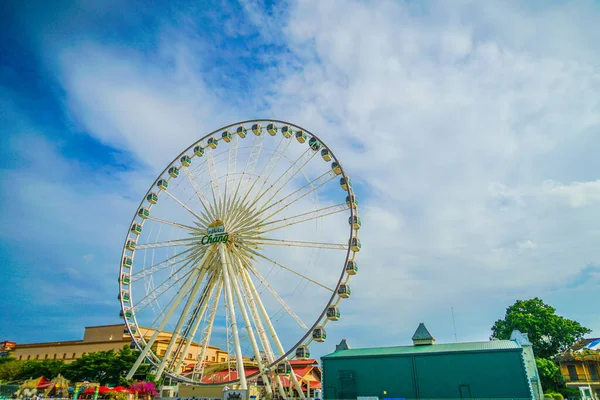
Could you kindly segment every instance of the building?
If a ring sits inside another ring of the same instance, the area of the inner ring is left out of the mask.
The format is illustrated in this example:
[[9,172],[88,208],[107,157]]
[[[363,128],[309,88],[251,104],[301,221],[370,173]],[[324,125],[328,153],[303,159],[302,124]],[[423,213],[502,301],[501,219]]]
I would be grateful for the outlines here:
[[[125,345],[129,346],[132,341],[130,336],[123,324],[110,325],[85,327],[84,335],[82,340],[21,344],[16,344],[12,349],[11,356],[19,360],[42,360],[47,359],[62,360],[66,362],[71,362],[87,353],[112,350],[118,351]],[[209,346],[204,361],[208,363],[214,363],[227,362],[228,358],[227,352],[221,351],[219,347]],[[171,332],[161,332],[154,344],[152,349],[158,356],[163,356],[172,336]],[[186,369],[189,364],[195,363],[202,350],[202,346],[196,343],[192,343],[182,365],[182,370]],[[140,327],[140,333],[148,339],[154,334],[155,330]]]
[[12,351],[13,351],[15,346],[16,346],[16,342],[4,341],[0,343],[0,357],[5,357],[9,356]]
[[541,399],[541,389],[531,345],[524,334],[514,331],[515,340],[498,340],[483,342],[437,344],[422,322],[413,336],[413,346],[351,349],[344,339],[337,347],[335,352],[322,357],[323,381],[323,399],[355,399],[359,396],[385,398],[427,399],[460,398],[486,398]]
[[580,389],[579,390],[583,399],[600,399],[600,338],[584,339],[573,346],[566,352],[557,357],[560,367],[561,372],[568,387]]

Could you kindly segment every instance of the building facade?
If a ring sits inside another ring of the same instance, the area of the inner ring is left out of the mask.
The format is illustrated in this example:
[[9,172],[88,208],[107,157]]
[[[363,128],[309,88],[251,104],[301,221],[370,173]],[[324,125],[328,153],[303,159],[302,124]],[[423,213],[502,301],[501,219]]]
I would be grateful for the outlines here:
[[323,384],[323,399],[355,399],[362,396],[367,397],[417,399],[483,398],[540,399],[541,388],[535,389],[539,382],[531,379],[538,376],[535,364],[527,361],[528,356],[523,352],[523,346],[514,340],[499,340],[484,342],[437,344],[424,325],[420,324],[413,338],[414,346],[404,346],[377,348],[351,349],[344,340],[333,353],[322,357]]
[[566,352],[557,357],[560,367],[561,373],[565,380],[567,386],[571,388],[575,388],[579,390],[583,399],[600,399],[600,338],[589,338],[581,341],[573,346]]
[[[11,356],[19,360],[41,360],[50,359],[71,362],[89,353],[112,350],[118,351],[125,346],[129,346],[132,341],[123,323],[114,325],[94,326],[85,328],[83,339],[79,340],[22,344],[17,344],[12,348]],[[228,354],[217,347],[209,346],[207,351],[204,362],[209,363],[223,363],[228,361]],[[154,344],[152,350],[159,356],[163,356],[172,336],[171,332],[161,332]],[[191,364],[196,363],[198,357],[202,351],[202,346],[196,343],[192,343],[182,365],[182,372]],[[149,338],[154,334],[155,330],[140,327],[140,332],[144,337]]]

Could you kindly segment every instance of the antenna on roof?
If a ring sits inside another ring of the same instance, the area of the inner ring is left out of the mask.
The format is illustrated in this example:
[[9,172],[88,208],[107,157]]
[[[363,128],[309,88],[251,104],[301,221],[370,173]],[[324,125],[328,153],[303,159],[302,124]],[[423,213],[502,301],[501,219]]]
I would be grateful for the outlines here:
[[456,331],[455,318],[454,314],[453,307],[450,307],[451,309],[453,325],[455,340],[456,343],[458,343]]

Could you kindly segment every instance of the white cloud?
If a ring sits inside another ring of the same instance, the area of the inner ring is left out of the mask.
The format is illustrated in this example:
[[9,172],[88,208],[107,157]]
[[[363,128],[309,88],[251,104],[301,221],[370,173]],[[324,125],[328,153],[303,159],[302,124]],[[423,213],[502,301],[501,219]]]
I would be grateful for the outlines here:
[[590,182],[573,182],[569,184],[562,184],[552,181],[544,182],[543,189],[545,193],[567,203],[570,207],[580,207],[597,204],[600,200],[600,180]]

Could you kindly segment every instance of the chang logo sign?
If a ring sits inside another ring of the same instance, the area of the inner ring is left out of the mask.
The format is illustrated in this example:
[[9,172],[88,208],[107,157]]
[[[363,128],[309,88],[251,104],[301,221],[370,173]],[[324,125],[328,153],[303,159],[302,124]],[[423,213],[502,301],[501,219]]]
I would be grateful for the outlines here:
[[221,220],[216,220],[215,222],[211,223],[208,227],[206,235],[201,238],[201,244],[203,245],[217,243],[225,243],[228,241],[229,237],[227,232],[225,232],[225,228]]

